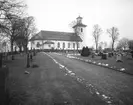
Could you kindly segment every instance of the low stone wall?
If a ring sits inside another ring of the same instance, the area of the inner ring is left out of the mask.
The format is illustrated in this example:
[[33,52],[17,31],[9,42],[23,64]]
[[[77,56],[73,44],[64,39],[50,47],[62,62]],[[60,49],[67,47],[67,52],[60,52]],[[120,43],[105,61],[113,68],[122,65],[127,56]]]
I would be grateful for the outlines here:
[[76,51],[78,50],[65,50],[53,49],[48,49],[40,50],[42,49],[38,50],[40,49],[36,50],[38,52],[42,51],[47,52],[61,52],[65,53],[63,52],[69,53],[73,53],[77,52],[80,53],[82,51],[80,50]]

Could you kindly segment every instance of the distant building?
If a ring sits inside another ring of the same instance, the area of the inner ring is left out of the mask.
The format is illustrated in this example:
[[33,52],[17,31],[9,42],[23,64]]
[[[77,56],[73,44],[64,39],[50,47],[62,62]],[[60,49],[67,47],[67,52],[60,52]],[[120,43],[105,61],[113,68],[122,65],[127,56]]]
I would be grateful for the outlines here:
[[85,30],[86,24],[85,26],[82,22],[82,17],[79,16],[77,19],[77,21],[76,25],[73,26],[73,27],[75,31],[74,33],[66,32],[49,31],[43,31],[43,30],[41,31],[30,39],[30,46],[33,50],[34,48],[37,49],[57,49],[64,50],[62,49],[67,50],[76,50],[77,48],[80,49],[82,48],[84,39]]

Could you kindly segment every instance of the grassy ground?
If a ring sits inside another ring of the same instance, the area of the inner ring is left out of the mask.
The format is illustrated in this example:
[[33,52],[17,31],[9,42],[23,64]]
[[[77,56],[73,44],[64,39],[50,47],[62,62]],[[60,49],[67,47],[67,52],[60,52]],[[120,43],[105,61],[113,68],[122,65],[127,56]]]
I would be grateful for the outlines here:
[[[6,62],[6,63],[10,69],[9,70],[8,89],[9,89],[10,97],[10,105],[36,105],[106,105],[106,103],[100,99],[97,95],[93,94],[92,94],[81,84],[72,78],[59,68],[59,66],[53,62],[54,61],[47,56],[42,53],[43,54],[38,54],[34,59],[32,64],[36,64],[40,67],[36,68],[26,68],[26,56],[24,55],[22,56],[18,55],[16,56],[16,60]],[[29,74],[25,74],[25,70],[29,72]]]
[[124,68],[127,70],[125,72],[132,74],[133,74],[133,58],[132,60],[131,56],[123,56],[122,59],[123,62],[116,62],[116,57],[108,57],[107,60],[100,59],[102,58],[99,56],[95,56],[95,58],[91,58],[91,56],[87,57],[83,57],[79,55],[72,55],[74,56],[89,60],[96,61],[96,63],[104,63],[109,64],[109,65],[114,67],[115,66],[117,68]]
[[119,100],[118,103],[112,104],[115,105],[122,105],[123,102],[124,104],[125,105],[133,105],[133,83],[132,85],[133,80],[133,76],[125,73],[118,72],[114,70],[91,64],[87,63],[84,62],[76,59],[71,59],[65,56],[63,56],[59,54],[50,53],[50,55],[60,63],[63,65],[64,65],[70,70],[71,70],[79,76],[82,77],[95,87],[97,89],[104,94],[108,96],[114,97],[117,100]]
[[50,55],[54,58],[60,63],[63,65],[65,65],[68,69],[73,71],[77,75],[80,77],[82,77],[90,83],[97,89],[100,91],[102,91],[102,93],[108,96],[114,97],[116,99],[121,100],[117,103],[114,104],[117,105],[122,105],[121,102],[122,102],[126,105],[132,105],[133,103],[133,94],[132,96],[133,90],[133,83],[132,85],[133,80],[133,76],[125,73],[123,73],[110,69],[99,66],[94,65],[92,64],[86,63],[82,61],[75,59],[71,59],[65,56],[63,56],[59,54],[50,53]]

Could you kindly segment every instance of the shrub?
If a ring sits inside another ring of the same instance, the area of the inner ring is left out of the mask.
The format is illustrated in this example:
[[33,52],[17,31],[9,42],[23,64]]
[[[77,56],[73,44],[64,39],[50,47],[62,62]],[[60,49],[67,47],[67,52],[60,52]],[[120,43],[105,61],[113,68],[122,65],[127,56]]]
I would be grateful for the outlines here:
[[81,56],[89,56],[91,53],[91,49],[90,49],[87,47],[83,47],[81,52]]

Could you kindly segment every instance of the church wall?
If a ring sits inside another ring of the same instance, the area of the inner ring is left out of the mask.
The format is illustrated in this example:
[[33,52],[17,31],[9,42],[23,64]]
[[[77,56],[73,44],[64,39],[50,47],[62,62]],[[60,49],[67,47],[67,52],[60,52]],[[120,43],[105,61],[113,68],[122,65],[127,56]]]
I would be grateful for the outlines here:
[[35,48],[36,49],[42,49],[42,46],[38,47],[36,46],[38,42],[39,43],[42,44],[44,42],[41,40],[37,40],[30,42],[32,50],[33,49]]
[[[52,40],[51,41],[55,43],[50,45],[48,44],[42,44],[46,42],[45,41],[48,41],[46,40],[41,41],[43,40],[35,40],[34,43],[31,44],[30,42],[30,47],[37,49],[52,49],[50,48],[59,49],[63,50],[61,49],[68,50],[76,50],[77,48],[77,43],[73,41],[66,41]],[[77,24],[73,27],[76,33],[78,33],[78,34],[82,40],[84,42],[79,42],[80,47],[77,49],[82,49],[83,46],[86,46],[86,36],[85,38],[86,32],[86,25],[82,24],[82,17],[78,16],[80,17],[75,18],[77,19]],[[38,44],[36,43],[40,43],[42,45],[39,47],[35,46]],[[65,44],[65,47],[63,47],[63,44]],[[68,44],[70,44],[70,47],[68,47]],[[59,45],[60,43],[60,47]]]
[[[76,42],[73,41],[51,41],[54,42],[54,49],[75,50],[77,49],[77,45]],[[65,47],[63,48],[63,42],[65,44]],[[58,43],[60,43],[60,47],[58,47]],[[68,43],[70,43],[70,47],[68,47]],[[75,44],[75,48],[73,47],[73,44]],[[79,44],[82,44],[79,42]],[[80,46],[81,46],[81,45]]]
[[[85,46],[86,46],[85,39],[86,41],[86,36],[85,38],[86,32],[86,28],[81,26],[77,26],[79,27],[76,27],[77,31],[78,32],[81,39],[83,40],[82,45]],[[82,31],[81,32],[81,30],[82,30]]]
[[[45,44],[42,46],[38,47],[36,46],[38,42],[39,43],[42,44],[43,43],[47,41],[47,40],[42,40],[44,41],[40,40],[36,40],[32,42],[30,42],[30,46],[32,47],[32,49],[36,48],[34,49],[48,49],[55,48],[53,49],[58,49],[62,50],[60,49],[69,50],[76,50],[77,48],[77,43],[73,41],[60,41],[50,40],[48,41],[54,42],[54,44],[50,44],[49,46],[49,44]],[[79,49],[83,48],[82,47],[81,42],[79,42]],[[64,49],[63,47],[63,42],[65,45]],[[69,42],[70,46],[69,48],[68,44]],[[57,44],[60,43],[60,46]],[[73,45],[74,46],[76,47],[74,49]],[[31,49],[30,47],[29,50],[30,49]],[[74,44],[75,44],[76,45],[74,45]]]

